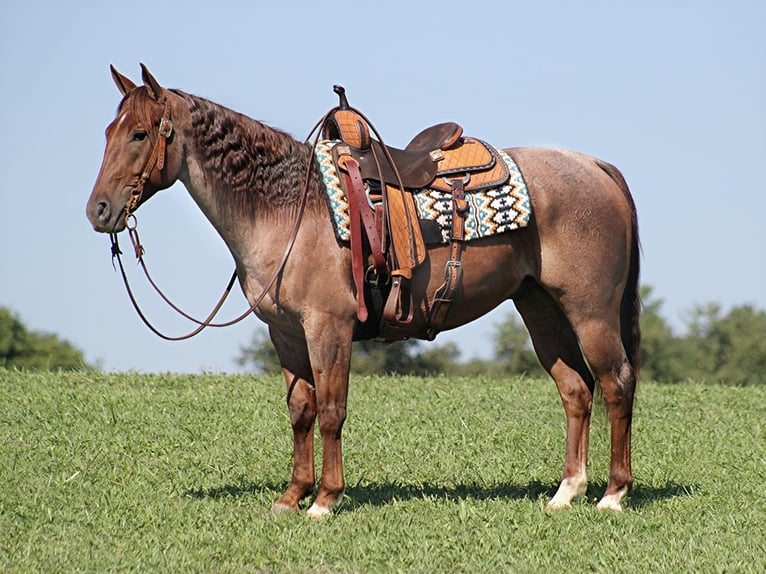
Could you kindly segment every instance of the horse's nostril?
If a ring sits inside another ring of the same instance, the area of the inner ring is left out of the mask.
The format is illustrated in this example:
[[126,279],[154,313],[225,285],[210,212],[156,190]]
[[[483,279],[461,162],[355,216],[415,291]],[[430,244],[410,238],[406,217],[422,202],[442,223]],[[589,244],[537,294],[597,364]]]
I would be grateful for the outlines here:
[[97,218],[101,221],[108,219],[110,214],[110,208],[108,202],[102,201],[97,204],[96,213]]

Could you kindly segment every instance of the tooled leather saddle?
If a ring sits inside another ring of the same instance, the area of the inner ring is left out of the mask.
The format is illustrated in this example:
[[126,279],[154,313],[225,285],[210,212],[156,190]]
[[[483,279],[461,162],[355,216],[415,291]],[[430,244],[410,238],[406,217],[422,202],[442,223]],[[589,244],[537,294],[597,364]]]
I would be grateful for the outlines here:
[[465,192],[502,186],[510,179],[509,169],[493,147],[480,140],[463,136],[461,126],[453,122],[440,123],[424,129],[403,149],[387,146],[367,118],[349,105],[344,88],[336,85],[333,90],[339,95],[339,106],[328,114],[322,127],[323,139],[338,141],[331,153],[349,204],[353,279],[357,293],[357,339],[399,340],[414,317],[414,303],[409,285],[414,269],[427,258],[426,242],[413,195],[414,191],[430,188],[450,193],[452,198],[452,216],[450,238],[450,257],[446,264],[444,282],[428,305],[426,335],[431,340],[443,328],[456,299],[462,276],[461,256],[464,243],[464,222],[468,204]]

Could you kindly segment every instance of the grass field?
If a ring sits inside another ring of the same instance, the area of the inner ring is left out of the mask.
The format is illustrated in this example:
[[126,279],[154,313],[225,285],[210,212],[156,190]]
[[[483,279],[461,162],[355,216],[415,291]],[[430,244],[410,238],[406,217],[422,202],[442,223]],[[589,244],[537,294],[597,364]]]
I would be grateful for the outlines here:
[[634,470],[637,483],[621,514],[596,511],[595,502],[605,485],[608,465],[606,410],[595,413],[588,495],[567,511],[547,512],[544,505],[555,490],[563,462],[564,416],[553,383],[540,380],[353,378],[344,437],[347,497],[334,515],[318,523],[301,514],[272,516],[268,510],[289,480],[292,446],[281,381],[274,377],[107,374],[27,374],[0,370],[0,572],[23,572],[762,572],[766,571],[766,386],[742,388],[695,384],[668,386],[645,383],[640,388],[634,424]]

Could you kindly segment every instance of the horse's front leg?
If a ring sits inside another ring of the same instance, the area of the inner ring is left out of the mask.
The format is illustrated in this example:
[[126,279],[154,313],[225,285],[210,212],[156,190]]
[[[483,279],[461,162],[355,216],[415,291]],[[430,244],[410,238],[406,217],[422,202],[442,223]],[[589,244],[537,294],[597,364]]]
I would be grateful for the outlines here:
[[270,328],[270,335],[280,360],[287,387],[287,401],[294,440],[293,467],[291,481],[284,495],[273,504],[272,511],[298,510],[300,501],[312,494],[315,486],[315,475],[313,442],[314,424],[317,414],[316,399],[305,339],[290,336]]
[[321,317],[314,325],[306,325],[307,341],[315,384],[317,409],[319,420],[319,427],[323,450],[322,471],[319,488],[315,501],[308,511],[310,517],[319,518],[331,512],[332,508],[341,501],[345,485],[342,457],[341,433],[346,416],[346,405],[348,388],[353,325],[347,325]]

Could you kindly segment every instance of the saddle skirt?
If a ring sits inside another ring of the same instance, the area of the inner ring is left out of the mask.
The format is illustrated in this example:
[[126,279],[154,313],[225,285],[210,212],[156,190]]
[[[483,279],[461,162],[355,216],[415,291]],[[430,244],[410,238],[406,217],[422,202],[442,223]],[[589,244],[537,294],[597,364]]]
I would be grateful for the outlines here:
[[[502,150],[475,139],[466,137],[459,154],[451,150],[441,151],[442,157],[438,159],[437,177],[425,188],[410,190],[414,197],[419,219],[434,222],[438,225],[440,242],[449,244],[452,219],[452,196],[450,182],[450,176],[463,177],[468,172],[471,176],[465,187],[465,197],[470,205],[465,215],[464,242],[503,233],[528,226],[531,214],[531,206],[527,189],[522,173],[511,157]],[[333,156],[333,148],[344,143],[337,140],[319,140],[315,150],[315,157],[321,171],[327,199],[337,238],[345,242],[351,239],[349,206]],[[433,242],[427,234],[429,243]]]

